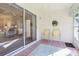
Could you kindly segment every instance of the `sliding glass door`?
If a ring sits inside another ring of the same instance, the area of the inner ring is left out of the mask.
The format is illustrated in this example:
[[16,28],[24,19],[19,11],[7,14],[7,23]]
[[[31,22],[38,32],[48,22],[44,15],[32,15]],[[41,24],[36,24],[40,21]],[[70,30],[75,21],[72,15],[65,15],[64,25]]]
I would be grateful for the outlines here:
[[27,44],[35,40],[36,40],[36,21],[35,20],[37,19],[33,18],[36,16],[31,13],[26,11],[28,10],[25,10],[25,44]]
[[9,4],[5,3],[7,4],[0,4],[0,56],[5,55],[15,50],[28,44],[34,41],[35,39],[36,41],[36,20],[35,22],[36,18],[35,19],[36,16],[30,12],[15,4]]
[[78,42],[79,38],[79,16],[75,17],[74,18],[74,36],[75,40],[77,40]]
[[16,9],[15,5],[9,4],[0,4],[0,55],[5,55],[21,47],[21,45],[22,47],[24,42],[23,39],[23,12],[22,8],[18,8],[18,6]]

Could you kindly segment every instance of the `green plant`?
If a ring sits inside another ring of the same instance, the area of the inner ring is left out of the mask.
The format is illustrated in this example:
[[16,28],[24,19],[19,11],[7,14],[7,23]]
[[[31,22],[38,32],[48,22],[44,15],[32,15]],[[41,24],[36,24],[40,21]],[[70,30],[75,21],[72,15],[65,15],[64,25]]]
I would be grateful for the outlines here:
[[53,26],[57,26],[58,24],[59,23],[55,20],[53,20],[52,23]]

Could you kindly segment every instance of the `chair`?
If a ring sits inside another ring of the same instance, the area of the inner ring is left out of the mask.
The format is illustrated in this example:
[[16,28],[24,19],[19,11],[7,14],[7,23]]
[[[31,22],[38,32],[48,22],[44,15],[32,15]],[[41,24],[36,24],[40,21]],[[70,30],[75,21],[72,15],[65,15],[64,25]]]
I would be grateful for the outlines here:
[[43,32],[43,38],[45,39],[49,39],[49,30],[47,29],[46,28]]
[[60,30],[55,28],[55,29],[52,30],[52,33],[53,39],[57,39],[55,40],[60,39],[60,38],[61,37]]

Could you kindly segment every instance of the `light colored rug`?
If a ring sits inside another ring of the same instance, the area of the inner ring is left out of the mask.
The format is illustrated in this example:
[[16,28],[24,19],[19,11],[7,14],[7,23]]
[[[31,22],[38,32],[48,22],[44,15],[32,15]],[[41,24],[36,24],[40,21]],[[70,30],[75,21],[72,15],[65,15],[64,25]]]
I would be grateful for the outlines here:
[[62,49],[62,48],[57,47],[48,45],[40,44],[37,48],[32,51],[29,55],[34,56],[47,56],[56,52]]

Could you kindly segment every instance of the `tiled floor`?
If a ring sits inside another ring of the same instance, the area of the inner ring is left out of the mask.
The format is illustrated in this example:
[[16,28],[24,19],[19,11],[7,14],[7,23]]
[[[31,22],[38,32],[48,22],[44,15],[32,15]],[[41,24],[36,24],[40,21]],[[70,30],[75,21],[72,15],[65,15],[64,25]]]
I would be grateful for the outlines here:
[[[49,45],[62,48],[66,48],[66,47],[65,43],[63,42],[51,40],[53,41],[50,40],[47,40],[43,39],[44,40],[41,40],[37,42],[28,48],[25,49],[17,54],[15,55],[18,56],[27,56],[36,48],[41,44]],[[68,48],[71,50],[72,50],[72,54],[78,55],[77,52],[78,51],[74,48],[67,47]]]

